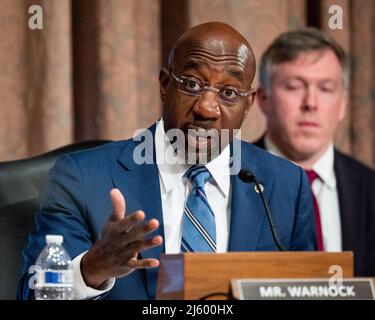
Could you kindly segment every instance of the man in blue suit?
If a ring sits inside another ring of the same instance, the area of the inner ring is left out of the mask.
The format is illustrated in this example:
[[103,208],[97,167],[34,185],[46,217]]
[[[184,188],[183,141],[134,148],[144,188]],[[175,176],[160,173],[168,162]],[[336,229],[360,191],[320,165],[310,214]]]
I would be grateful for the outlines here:
[[[314,220],[311,194],[306,176],[300,168],[247,143],[234,139],[234,131],[240,128],[254,100],[254,90],[250,89],[255,72],[255,60],[251,47],[243,36],[226,24],[215,22],[198,25],[184,33],[176,43],[170,55],[168,66],[160,71],[160,90],[163,106],[162,119],[134,139],[111,143],[91,150],[75,153],[61,157],[50,172],[48,185],[36,218],[36,228],[24,253],[25,259],[24,274],[19,285],[18,298],[31,299],[34,293],[29,287],[30,276],[27,272],[44,246],[45,234],[61,234],[64,238],[64,245],[73,259],[76,300],[99,297],[110,299],[154,299],[160,254],[193,251],[223,252],[230,251],[268,251],[277,250],[259,195],[250,185],[241,181],[237,174],[239,168],[251,170],[259,179],[270,207],[279,238],[286,250],[313,250],[315,245]],[[238,162],[237,171],[229,162]]]

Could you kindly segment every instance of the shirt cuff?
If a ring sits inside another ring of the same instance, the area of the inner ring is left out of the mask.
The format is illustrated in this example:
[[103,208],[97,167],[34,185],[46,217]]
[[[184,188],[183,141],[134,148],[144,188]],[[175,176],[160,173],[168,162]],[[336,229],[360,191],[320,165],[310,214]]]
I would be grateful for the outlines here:
[[74,258],[72,262],[73,266],[74,286],[74,299],[77,300],[92,299],[101,295],[107,292],[112,289],[115,283],[115,278],[108,279],[102,284],[100,290],[95,289],[87,286],[82,276],[80,266],[82,258],[87,251],[86,251]]

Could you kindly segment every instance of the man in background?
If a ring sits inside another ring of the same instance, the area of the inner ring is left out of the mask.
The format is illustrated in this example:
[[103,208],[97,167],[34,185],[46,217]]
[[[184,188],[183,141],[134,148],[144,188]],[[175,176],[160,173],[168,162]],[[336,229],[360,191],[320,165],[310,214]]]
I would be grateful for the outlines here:
[[254,143],[274,154],[290,160],[304,168],[311,184],[314,196],[315,219],[317,231],[317,239],[319,250],[331,251],[354,250],[355,275],[375,275],[375,172],[359,162],[335,149],[333,141],[336,128],[344,118],[348,103],[349,69],[348,60],[344,51],[337,43],[322,31],[312,28],[300,30],[283,33],[271,44],[262,56],[260,68],[260,86],[257,93],[260,107],[267,120],[267,127],[265,135]]

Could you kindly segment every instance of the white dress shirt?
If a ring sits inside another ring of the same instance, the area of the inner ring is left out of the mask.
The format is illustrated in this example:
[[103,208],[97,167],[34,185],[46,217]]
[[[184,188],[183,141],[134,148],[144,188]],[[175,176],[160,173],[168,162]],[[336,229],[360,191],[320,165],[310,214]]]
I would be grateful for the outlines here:
[[[161,119],[157,124],[155,134],[155,148],[159,177],[163,217],[165,252],[171,254],[180,252],[182,228],[182,221],[185,203],[191,188],[191,183],[183,175],[191,165],[174,163],[176,159],[170,151],[170,144],[169,140],[165,134],[163,120]],[[231,206],[231,194],[229,161],[230,157],[230,149],[228,145],[220,155],[206,165],[207,170],[211,173],[212,177],[205,185],[205,191],[209,202],[215,215],[216,231],[217,252],[226,252],[228,247]],[[115,278],[106,281],[102,286],[101,290],[96,290],[87,286],[84,281],[80,269],[80,262],[85,252],[73,259],[74,285],[75,299],[88,299],[93,298],[102,294],[109,290],[114,286]]]
[[[319,178],[315,179],[312,185],[312,190],[316,198],[319,207],[322,232],[324,249],[325,251],[334,252],[342,251],[341,223],[339,205],[336,179],[334,169],[334,148],[332,143],[322,156],[311,168],[318,174]],[[267,136],[265,138],[265,148],[273,154],[281,157],[286,158]]]
[[[175,159],[168,150],[170,143],[168,138],[165,134],[163,121],[161,120],[157,125],[155,135],[155,141],[156,157],[159,173],[160,189],[162,201],[162,205],[166,253],[179,253],[181,244],[182,221],[185,203],[191,188],[191,183],[183,176],[187,170],[192,165],[182,164],[171,164]],[[230,221],[231,198],[230,185],[230,173],[229,164],[230,150],[228,145],[220,155],[206,165],[207,170],[211,173],[212,177],[205,185],[205,191],[210,205],[215,215],[217,252],[227,252]]]

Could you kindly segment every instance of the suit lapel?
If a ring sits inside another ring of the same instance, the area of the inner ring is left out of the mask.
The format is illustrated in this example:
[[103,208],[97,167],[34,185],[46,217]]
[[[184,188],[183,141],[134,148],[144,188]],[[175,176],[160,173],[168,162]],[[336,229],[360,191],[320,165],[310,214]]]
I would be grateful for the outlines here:
[[[112,177],[115,187],[119,188],[125,197],[127,210],[128,213],[140,209],[144,211],[147,219],[156,218],[160,223],[160,228],[154,233],[160,235],[164,238],[163,218],[162,209],[158,169],[156,164],[147,164],[137,165],[133,160],[133,152],[138,143],[133,141],[125,148],[118,159],[118,165],[112,169]],[[264,223],[267,223],[265,216],[264,208],[259,194],[255,192],[253,184],[247,184],[241,181],[236,174],[231,177],[232,189],[232,201],[231,218],[228,251],[252,251],[256,250],[260,233]],[[246,168],[251,170],[257,177],[259,181],[264,187],[264,194],[268,202],[272,193],[273,181],[272,173],[261,169],[257,164],[257,159],[244,147],[241,151],[241,168]],[[146,285],[149,297],[154,299],[156,291],[157,268],[144,270],[147,278]],[[161,253],[165,252],[164,242],[163,245],[152,249],[147,250],[141,253],[142,258],[159,258]],[[155,148],[153,142],[153,157],[155,161]],[[155,126],[151,128],[154,137]]]
[[[154,218],[160,222],[160,227],[152,235],[160,235],[164,238],[164,233],[162,207],[158,171],[158,169],[155,161],[151,164],[144,164],[138,165],[133,160],[133,151],[138,143],[133,141],[124,150],[118,159],[119,165],[114,168],[112,172],[112,177],[114,184],[124,195],[126,203],[126,212],[130,213],[136,210],[144,210],[147,220]],[[151,298],[155,297],[157,272],[158,268],[145,269],[147,280],[147,287],[148,293]],[[165,252],[164,241],[162,245],[142,252],[140,258],[154,258],[159,259],[161,253]],[[155,125],[151,129],[154,137]],[[155,159],[155,148],[153,147],[154,151],[153,158]]]
[[[232,186],[231,217],[229,242],[228,251],[255,251],[257,246],[259,237],[263,224],[268,222],[265,218],[266,213],[259,195],[254,188],[254,184],[248,184],[241,181],[236,174],[231,177]],[[253,154],[249,154],[247,148],[242,148],[241,153],[242,153],[241,168],[248,169],[254,173],[260,183],[264,188],[264,194],[267,201],[270,199],[273,183],[273,179],[272,175],[258,166]]]
[[363,185],[360,179],[350,170],[345,169],[345,165],[341,156],[337,151],[335,151],[334,168],[337,181],[337,186],[342,234],[342,250],[353,250],[354,248],[361,249],[361,243],[357,243],[359,238],[358,235],[362,234],[360,222],[362,218],[360,216],[361,212],[364,212],[363,207],[364,203],[363,194]]

